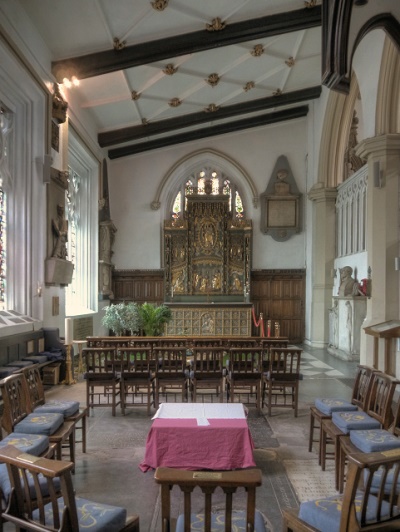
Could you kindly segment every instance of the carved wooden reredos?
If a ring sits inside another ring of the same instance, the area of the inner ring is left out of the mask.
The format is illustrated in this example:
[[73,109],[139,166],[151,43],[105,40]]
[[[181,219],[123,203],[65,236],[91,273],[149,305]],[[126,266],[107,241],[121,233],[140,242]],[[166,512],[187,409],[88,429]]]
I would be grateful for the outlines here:
[[250,220],[235,218],[229,208],[229,196],[221,194],[214,195],[206,187],[205,194],[193,194],[187,196],[187,210],[182,218],[164,221],[165,300],[180,302],[188,301],[246,301],[250,290],[251,248],[252,225]]

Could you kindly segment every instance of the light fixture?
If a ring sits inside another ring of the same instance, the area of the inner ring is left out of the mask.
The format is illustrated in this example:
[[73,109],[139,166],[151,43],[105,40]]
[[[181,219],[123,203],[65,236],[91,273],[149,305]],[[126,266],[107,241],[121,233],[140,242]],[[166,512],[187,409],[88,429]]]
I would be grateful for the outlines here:
[[70,81],[67,77],[63,78],[63,84],[66,88],[70,88],[73,86],[77,87],[78,85],[79,87],[80,82],[76,76],[72,76]]

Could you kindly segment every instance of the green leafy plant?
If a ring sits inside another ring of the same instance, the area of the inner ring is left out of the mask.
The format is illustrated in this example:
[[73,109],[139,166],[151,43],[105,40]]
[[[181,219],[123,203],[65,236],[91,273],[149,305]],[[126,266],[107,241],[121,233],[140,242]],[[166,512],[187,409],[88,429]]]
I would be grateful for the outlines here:
[[123,303],[110,305],[104,309],[105,313],[102,319],[102,325],[113,331],[115,335],[122,336],[127,331],[129,331],[131,335],[137,334],[140,326],[140,319],[137,304],[132,302],[127,304]]
[[145,336],[159,336],[163,333],[164,325],[169,322],[172,316],[170,308],[164,305],[156,305],[148,303],[144,303],[138,307],[138,311],[140,319],[140,326]]

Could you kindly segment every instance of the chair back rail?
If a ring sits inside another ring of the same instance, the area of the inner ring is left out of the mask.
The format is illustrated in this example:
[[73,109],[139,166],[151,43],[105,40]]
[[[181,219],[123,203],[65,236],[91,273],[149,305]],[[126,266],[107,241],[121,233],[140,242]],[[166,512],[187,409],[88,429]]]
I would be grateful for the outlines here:
[[355,453],[348,456],[349,465],[347,482],[343,494],[325,499],[320,496],[319,500],[302,503],[299,514],[292,510],[283,510],[284,525],[283,531],[312,530],[317,530],[309,523],[317,521],[324,527],[324,513],[328,515],[330,526],[340,532],[355,532],[383,530],[400,530],[400,509],[399,505],[400,485],[400,448],[385,452],[363,453]]
[[292,348],[279,348],[275,347],[270,349],[269,354],[269,373],[271,380],[278,380],[282,381],[298,380],[300,376],[300,366],[302,349]]
[[43,383],[41,378],[40,371],[35,365],[31,367],[25,368],[22,371],[25,377],[25,381],[27,396],[29,397],[28,406],[32,413],[36,408],[45,404],[45,395]]
[[193,361],[191,369],[196,376],[209,374],[211,377],[213,374],[218,378],[220,373],[222,375],[223,367],[223,358],[225,350],[222,346],[212,347],[213,346],[205,347],[199,347],[195,346],[192,351],[193,355]]
[[370,416],[378,420],[384,429],[388,429],[392,423],[394,418],[392,408],[393,399],[396,388],[400,383],[400,381],[384,373],[377,372],[373,374],[374,376],[369,394],[365,411]]
[[[0,449],[0,462],[7,464],[8,472],[12,488],[9,504],[2,514],[2,518],[9,522],[14,523],[17,529],[41,532],[65,532],[76,531],[81,529],[71,473],[75,464],[71,462],[37,457],[24,453],[9,445]],[[134,532],[139,532],[139,516],[133,516],[125,521],[125,525],[120,530]],[[89,508],[97,505],[85,500],[86,517],[96,519]],[[110,524],[105,522],[103,528],[100,524],[100,518],[96,524],[96,530],[105,532],[109,530]],[[40,477],[44,477],[48,493],[44,499],[43,495],[43,482],[40,482]],[[96,510],[100,516],[102,504],[98,504]],[[103,512],[110,511],[110,507],[103,507]],[[51,513],[45,510],[49,507],[44,505],[51,505]],[[59,504],[60,494],[64,504]],[[126,512],[122,511],[122,520]],[[118,511],[123,509],[111,507]]]
[[356,374],[352,391],[352,395],[351,402],[355,405],[362,409],[366,408],[367,403],[371,390],[373,380],[372,378],[374,373],[378,373],[380,372],[372,367],[363,365],[359,365]]
[[116,359],[121,362],[121,377],[135,373],[136,374],[148,375],[151,370],[155,371],[155,359],[153,359],[153,349],[150,347],[122,347],[124,348],[117,348]]
[[261,366],[263,355],[263,350],[259,347],[254,346],[252,347],[231,347],[229,350],[229,373],[240,376],[249,374],[254,376],[258,373],[261,378]]
[[173,517],[171,513],[171,495],[173,486],[179,486],[184,498],[183,510],[184,530],[190,530],[191,516],[195,511],[192,507],[193,502],[192,492],[197,488],[201,490],[204,495],[204,503],[202,512],[204,523],[204,530],[211,530],[212,504],[214,494],[219,488],[225,495],[225,530],[232,530],[232,518],[235,500],[235,494],[239,488],[245,488],[247,495],[245,517],[245,530],[254,530],[256,507],[256,488],[262,484],[261,470],[257,469],[251,469],[231,471],[190,471],[168,468],[157,468],[154,477],[156,481],[161,487],[162,531],[166,532],[170,530]]
[[14,426],[24,419],[30,412],[29,401],[26,395],[26,387],[24,383],[25,376],[21,373],[19,374],[14,374],[0,381],[0,388],[3,401],[3,406],[2,425],[7,433],[13,432]]

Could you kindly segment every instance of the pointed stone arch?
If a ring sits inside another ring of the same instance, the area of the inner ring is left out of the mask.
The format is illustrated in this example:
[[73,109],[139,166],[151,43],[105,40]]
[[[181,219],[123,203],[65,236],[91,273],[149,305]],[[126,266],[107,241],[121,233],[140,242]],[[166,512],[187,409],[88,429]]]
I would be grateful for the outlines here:
[[250,175],[235,160],[223,153],[210,149],[194,151],[177,161],[167,172],[162,179],[157,189],[155,197],[151,205],[152,210],[159,210],[163,204],[164,212],[163,218],[166,217],[168,207],[172,200],[178,186],[184,178],[202,166],[207,165],[211,165],[228,176],[242,187],[242,192],[243,198],[247,205],[252,204],[255,209],[258,205],[258,195],[256,187]]

